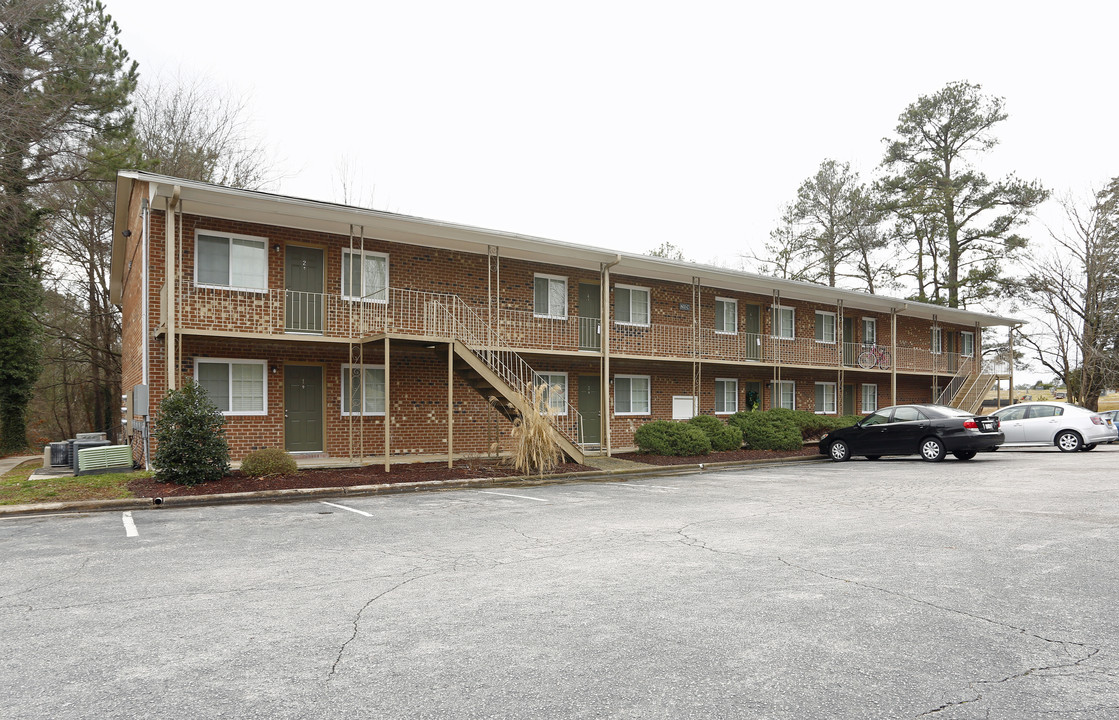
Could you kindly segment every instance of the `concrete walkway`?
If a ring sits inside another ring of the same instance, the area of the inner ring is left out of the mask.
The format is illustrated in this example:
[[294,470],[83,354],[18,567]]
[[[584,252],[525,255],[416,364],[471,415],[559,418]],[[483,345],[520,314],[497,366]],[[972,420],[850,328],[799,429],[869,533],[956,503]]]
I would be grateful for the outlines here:
[[19,465],[30,460],[42,460],[42,455],[27,455],[23,456],[15,456],[4,458],[0,458],[0,476],[2,476]]
[[650,469],[649,465],[615,457],[599,456],[587,456],[582,464],[587,466],[606,471],[623,470]]

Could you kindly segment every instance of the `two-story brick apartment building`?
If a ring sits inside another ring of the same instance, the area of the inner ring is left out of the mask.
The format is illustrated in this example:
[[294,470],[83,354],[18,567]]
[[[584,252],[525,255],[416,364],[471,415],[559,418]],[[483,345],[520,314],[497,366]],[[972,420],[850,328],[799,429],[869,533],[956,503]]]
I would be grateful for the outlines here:
[[137,430],[166,393],[188,378],[197,379],[227,416],[227,433],[235,459],[260,447],[280,447],[296,453],[380,462],[485,453],[508,442],[510,420],[542,381],[567,453],[631,449],[636,428],[648,420],[705,414],[726,415],[753,405],[858,414],[892,403],[934,401],[945,386],[961,387],[977,376],[982,327],[1015,324],[1012,319],[698,265],[260,192],[240,190],[139,172],[124,172],[119,175],[111,274],[113,297],[123,311],[123,387],[132,390],[126,426]]

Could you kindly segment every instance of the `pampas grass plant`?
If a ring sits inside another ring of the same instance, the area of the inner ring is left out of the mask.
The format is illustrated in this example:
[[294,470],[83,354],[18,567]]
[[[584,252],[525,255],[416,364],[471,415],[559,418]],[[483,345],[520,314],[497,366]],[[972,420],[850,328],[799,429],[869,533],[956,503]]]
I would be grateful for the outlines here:
[[[541,475],[554,469],[562,460],[555,428],[550,421],[551,410],[548,400],[548,384],[542,384],[535,389],[534,398],[527,403],[532,408],[532,412],[522,413],[513,420],[512,435],[514,440],[513,465],[520,472],[524,474],[535,473]],[[491,396],[491,403],[497,405],[498,399]],[[557,385],[556,391],[562,391]]]

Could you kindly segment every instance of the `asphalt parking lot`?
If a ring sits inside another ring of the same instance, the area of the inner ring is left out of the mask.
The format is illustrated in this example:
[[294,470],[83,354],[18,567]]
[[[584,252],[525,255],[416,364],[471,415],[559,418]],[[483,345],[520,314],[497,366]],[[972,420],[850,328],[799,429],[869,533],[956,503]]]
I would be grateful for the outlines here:
[[820,462],[605,482],[450,491],[309,502],[7,518],[0,520],[0,717],[537,718],[1114,718],[1119,716],[1119,564],[1119,444],[1070,455],[1051,450],[1005,451],[931,465],[914,458]]

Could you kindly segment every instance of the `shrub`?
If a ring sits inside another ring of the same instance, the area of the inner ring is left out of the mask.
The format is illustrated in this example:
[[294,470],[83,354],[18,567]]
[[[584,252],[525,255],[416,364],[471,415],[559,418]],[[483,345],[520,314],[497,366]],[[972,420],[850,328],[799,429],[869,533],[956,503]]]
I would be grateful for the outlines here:
[[699,428],[704,432],[711,444],[712,450],[719,451],[738,450],[742,445],[742,434],[740,430],[726,424],[714,417],[707,415],[697,415],[687,422]]
[[640,449],[644,452],[661,455],[690,456],[707,454],[713,448],[707,436],[699,427],[686,423],[661,420],[647,423],[638,428],[635,434],[635,441]]
[[786,418],[797,426],[804,440],[819,438],[823,433],[853,424],[859,420],[861,416],[838,416],[820,415],[810,411],[797,411],[780,408],[764,411],[772,417]]
[[803,446],[801,431],[791,417],[779,413],[775,415],[772,410],[762,412],[740,412],[733,415],[727,420],[730,425],[741,430],[746,447],[751,449],[772,450],[796,450]]
[[256,477],[261,477],[269,475],[285,475],[295,473],[297,469],[296,461],[290,454],[279,448],[264,448],[249,453],[242,462],[241,467],[243,473]]
[[229,471],[229,448],[224,435],[224,417],[202,388],[192,380],[187,380],[181,388],[168,393],[160,404],[158,414],[154,420],[152,434],[158,444],[152,458],[156,479],[189,486],[219,479]]
[[[541,475],[554,469],[564,459],[560,449],[557,432],[549,417],[551,413],[547,384],[541,384],[536,390],[532,399],[524,398],[525,403],[530,406],[530,410],[521,414],[513,420],[512,435],[514,441],[513,464],[517,471],[525,474],[536,473]],[[496,406],[500,401],[495,397],[491,397],[490,402]]]

